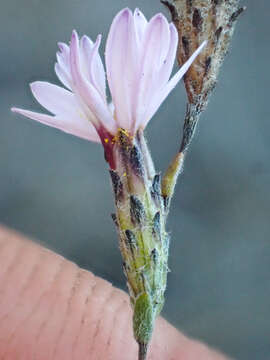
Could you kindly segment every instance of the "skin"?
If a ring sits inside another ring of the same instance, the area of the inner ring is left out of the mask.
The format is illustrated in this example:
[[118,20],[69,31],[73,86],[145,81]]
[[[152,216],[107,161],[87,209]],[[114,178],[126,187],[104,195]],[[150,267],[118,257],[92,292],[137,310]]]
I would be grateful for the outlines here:
[[[52,252],[34,243],[15,232],[0,226],[0,360],[51,360],[55,359],[74,360],[137,360],[137,346],[132,336],[131,319],[131,312],[128,296],[122,291],[113,287],[110,283],[80,268],[75,264]],[[224,356],[209,348],[203,344],[188,338],[175,329],[163,319],[159,318],[157,322],[148,358],[150,360],[227,360]]]

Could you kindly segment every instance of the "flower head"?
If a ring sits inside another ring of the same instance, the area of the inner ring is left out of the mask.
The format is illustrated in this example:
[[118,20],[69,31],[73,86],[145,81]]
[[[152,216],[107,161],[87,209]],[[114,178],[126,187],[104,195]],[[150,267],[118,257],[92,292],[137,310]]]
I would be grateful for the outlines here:
[[171,11],[173,19],[177,27],[180,41],[178,48],[178,60],[179,64],[184,64],[203,39],[207,39],[207,45],[204,51],[192,65],[186,75],[184,80],[188,97],[189,103],[195,104],[198,108],[202,109],[206,106],[209,96],[212,92],[215,86],[220,68],[228,51],[231,41],[236,21],[245,8],[239,5],[240,0],[232,0],[228,1],[224,0],[207,1],[195,0],[191,2],[185,1],[178,1],[176,5],[168,1],[162,1]]
[[178,37],[175,25],[169,23],[162,14],[157,14],[149,22],[137,8],[133,14],[129,9],[124,9],[118,13],[113,21],[107,40],[105,57],[108,82],[112,98],[112,104],[108,103],[106,97],[106,85],[104,68],[99,54],[100,34],[94,43],[85,35],[80,40],[75,30],[72,34],[70,44],[59,43],[60,52],[57,53],[57,62],[55,66],[55,72],[66,89],[46,82],[37,81],[30,85],[33,94],[39,103],[54,115],[42,114],[12,107],[12,110],[40,122],[80,137],[93,141],[103,141],[109,136],[113,137],[119,128],[125,129],[129,134],[134,135],[139,128],[144,128],[167,96],[183,76],[205,43],[201,45],[175,75],[170,79],[175,58],[178,41]]

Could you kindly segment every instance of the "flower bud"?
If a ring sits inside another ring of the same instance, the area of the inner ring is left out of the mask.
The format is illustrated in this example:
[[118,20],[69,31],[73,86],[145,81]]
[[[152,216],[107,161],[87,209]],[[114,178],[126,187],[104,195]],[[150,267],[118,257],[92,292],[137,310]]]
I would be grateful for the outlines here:
[[183,137],[182,145],[180,150],[184,152],[189,144],[193,135],[198,119],[200,113],[206,107],[209,97],[216,84],[219,71],[229,47],[233,33],[236,21],[245,8],[239,6],[239,0],[173,0],[169,1],[162,1],[171,11],[173,21],[177,28],[179,36],[178,51],[178,62],[180,66],[186,61],[202,41],[207,40],[207,44],[190,67],[184,77],[184,81],[188,99],[188,104]]

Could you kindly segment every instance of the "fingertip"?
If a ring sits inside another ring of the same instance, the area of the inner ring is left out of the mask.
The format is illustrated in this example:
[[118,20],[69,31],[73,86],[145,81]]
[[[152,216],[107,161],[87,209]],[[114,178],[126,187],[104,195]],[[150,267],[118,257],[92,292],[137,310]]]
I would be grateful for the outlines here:
[[[16,233],[0,226],[0,255],[1,271],[0,275],[1,313],[5,314],[4,321],[0,321],[0,338],[6,346],[0,347],[0,357],[8,355],[11,360],[17,359],[21,356],[30,360],[45,360],[52,358],[69,360],[76,359],[107,359],[118,360],[137,359],[138,347],[133,337],[132,324],[132,311],[127,293],[115,288],[107,281],[97,277],[85,270],[80,269],[74,264],[58,255],[35,244]],[[196,360],[202,359],[213,360],[225,360],[224,356],[202,344],[188,338],[163,319],[158,317],[150,346],[148,359],[162,360],[166,359],[175,360],[183,359]]]

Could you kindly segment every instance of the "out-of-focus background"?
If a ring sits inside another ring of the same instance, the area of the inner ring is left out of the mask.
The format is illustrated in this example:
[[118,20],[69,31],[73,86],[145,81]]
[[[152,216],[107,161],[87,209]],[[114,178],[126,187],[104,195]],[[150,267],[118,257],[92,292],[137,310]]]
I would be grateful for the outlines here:
[[[223,66],[218,85],[207,111],[203,116],[186,162],[184,173],[179,182],[169,218],[168,228],[172,234],[167,299],[163,314],[169,321],[189,335],[204,341],[237,359],[246,360],[265,360],[270,358],[270,202],[269,189],[270,179],[269,58],[269,22],[270,2],[266,0],[244,0],[248,8],[237,25],[231,51]],[[1,2],[0,27],[1,31],[0,50],[0,222],[19,230],[70,259],[113,282],[117,286],[125,288],[116,234],[110,217],[113,207],[109,178],[101,146],[74,137],[11,113],[9,109],[14,105],[33,110],[42,109],[33,99],[27,84],[35,80],[46,80],[59,84],[53,69],[58,40],[68,42],[73,28],[93,38],[101,32],[105,39],[113,16],[123,7],[139,7],[149,18],[160,10],[169,17],[165,8],[156,0],[56,0],[10,0]],[[157,167],[163,171],[178,147],[185,106],[185,94],[181,83],[162,106],[147,128],[147,135]]]

